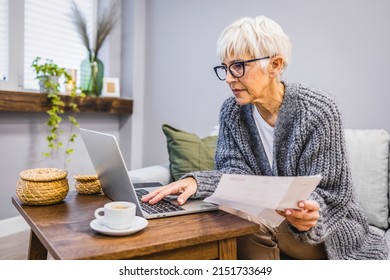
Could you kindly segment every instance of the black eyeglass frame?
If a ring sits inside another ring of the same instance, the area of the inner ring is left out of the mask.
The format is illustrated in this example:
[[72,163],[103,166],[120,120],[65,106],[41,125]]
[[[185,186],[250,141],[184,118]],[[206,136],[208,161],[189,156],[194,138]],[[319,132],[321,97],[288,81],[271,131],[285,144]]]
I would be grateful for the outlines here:
[[[213,68],[219,80],[223,81],[226,80],[227,74],[227,70],[228,68],[230,73],[233,77],[237,78],[240,78],[244,76],[245,74],[245,64],[248,63],[266,59],[269,59],[270,57],[271,56],[266,56],[268,57],[257,58],[249,60],[239,61],[231,63],[229,66],[225,65],[220,65]],[[243,70],[243,71],[242,75],[238,76],[234,75],[232,71],[231,72],[231,67],[239,64],[242,66]],[[218,74],[218,69],[224,69],[226,74],[225,78],[221,79]]]

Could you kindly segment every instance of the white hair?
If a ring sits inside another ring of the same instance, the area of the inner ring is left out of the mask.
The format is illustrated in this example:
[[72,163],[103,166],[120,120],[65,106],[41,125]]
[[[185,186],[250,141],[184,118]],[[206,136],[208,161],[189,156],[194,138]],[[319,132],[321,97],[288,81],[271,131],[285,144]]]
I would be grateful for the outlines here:
[[[259,16],[254,18],[243,18],[234,22],[223,31],[218,41],[217,48],[217,53],[221,61],[232,57],[230,56],[239,57],[248,54],[255,58],[268,57],[272,57],[276,55],[281,55],[284,59],[283,69],[287,67],[291,59],[291,43],[287,35],[283,31],[281,27],[274,21],[264,16]],[[265,69],[269,60],[263,60],[259,61],[262,68]]]

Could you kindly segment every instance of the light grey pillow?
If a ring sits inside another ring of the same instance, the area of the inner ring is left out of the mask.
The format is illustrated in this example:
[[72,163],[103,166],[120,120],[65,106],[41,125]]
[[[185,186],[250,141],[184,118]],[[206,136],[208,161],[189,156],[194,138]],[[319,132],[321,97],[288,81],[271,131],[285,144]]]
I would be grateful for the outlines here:
[[383,229],[388,229],[389,201],[388,197],[389,187],[389,144],[390,138],[388,133],[383,130],[354,130],[346,129],[345,135],[347,151],[350,164],[354,190],[357,199],[366,212],[370,224]]

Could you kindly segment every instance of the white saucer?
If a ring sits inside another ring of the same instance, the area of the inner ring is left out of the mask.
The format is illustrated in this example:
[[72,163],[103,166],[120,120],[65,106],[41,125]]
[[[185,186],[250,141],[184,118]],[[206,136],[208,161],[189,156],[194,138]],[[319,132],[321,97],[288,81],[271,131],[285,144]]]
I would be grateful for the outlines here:
[[106,235],[117,236],[121,236],[133,234],[147,227],[148,223],[146,219],[142,217],[136,216],[134,222],[134,224],[130,227],[126,229],[115,230],[100,224],[97,219],[92,220],[90,223],[90,227],[94,230],[101,233]]

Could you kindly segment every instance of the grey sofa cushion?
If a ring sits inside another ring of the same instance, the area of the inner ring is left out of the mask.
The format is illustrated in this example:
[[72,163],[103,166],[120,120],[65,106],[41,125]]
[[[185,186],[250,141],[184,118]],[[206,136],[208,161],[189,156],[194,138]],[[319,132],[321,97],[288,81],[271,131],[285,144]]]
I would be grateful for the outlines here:
[[389,201],[388,197],[389,187],[389,144],[390,138],[388,133],[383,130],[345,130],[346,146],[350,163],[351,171],[355,194],[357,199],[366,212],[369,220],[370,224],[378,227],[382,229],[388,229]]

